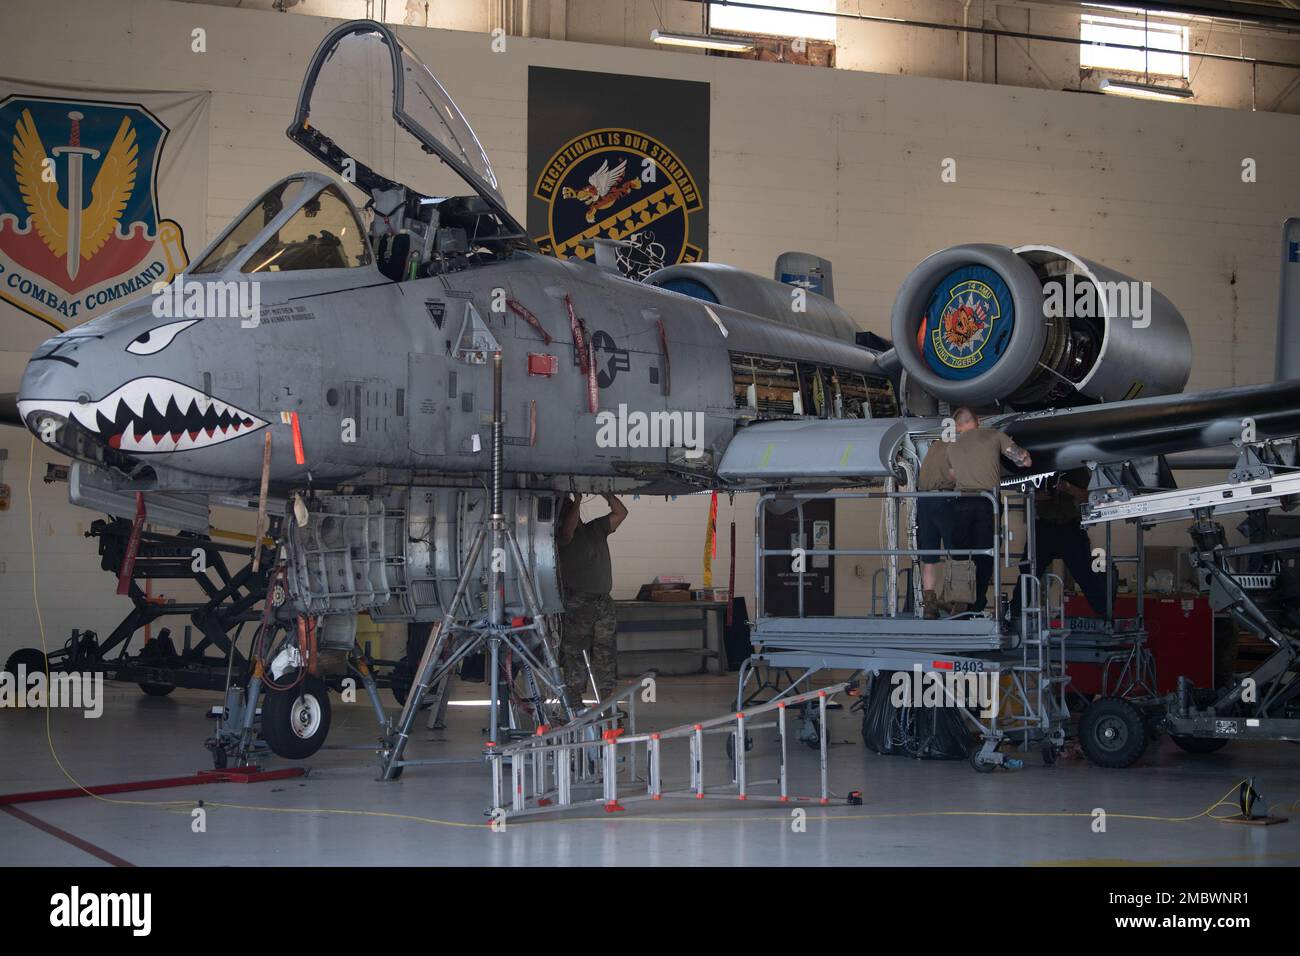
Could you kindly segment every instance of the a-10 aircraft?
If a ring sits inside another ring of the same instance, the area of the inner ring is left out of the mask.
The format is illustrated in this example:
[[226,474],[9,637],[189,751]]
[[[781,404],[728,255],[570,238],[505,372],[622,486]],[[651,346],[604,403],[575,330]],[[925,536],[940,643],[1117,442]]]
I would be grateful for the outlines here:
[[[905,281],[892,312],[890,341],[867,337],[830,296],[829,265],[808,255],[789,258],[808,280],[799,287],[715,263],[671,265],[635,282],[615,269],[613,244],[597,237],[580,260],[542,256],[507,208],[480,141],[437,79],[384,25],[356,20],[330,32],[310,64],[287,136],[366,196],[364,215],[341,182],[315,171],[288,176],[255,200],[199,255],[181,284],[49,339],[33,353],[17,397],[17,415],[44,443],[74,460],[73,501],[88,488],[121,498],[121,514],[132,515],[136,491],[229,502],[259,496],[270,432],[267,480],[271,500],[294,502],[284,543],[290,606],[321,618],[321,646],[351,648],[356,613],[393,621],[439,621],[452,601],[471,530],[488,511],[483,483],[492,465],[493,354],[501,353],[501,464],[506,508],[531,564],[544,610],[562,607],[551,530],[559,494],[571,491],[672,492],[861,484],[893,477],[908,434],[933,432],[950,409],[967,404],[987,412],[1033,455],[1035,472],[1125,462],[1230,443],[1249,417],[1260,440],[1300,433],[1300,381],[1182,394],[1191,365],[1190,337],[1180,314],[1156,291],[1118,311],[1114,289],[1143,290],[1113,271],[1051,246],[960,245],[929,256]],[[439,160],[472,188],[470,196],[423,195],[365,161],[363,124],[326,95],[367,75],[391,94],[391,117],[427,161]],[[259,307],[220,314],[212,306],[255,282]],[[1093,310],[1045,310],[1045,301],[1095,291]]]

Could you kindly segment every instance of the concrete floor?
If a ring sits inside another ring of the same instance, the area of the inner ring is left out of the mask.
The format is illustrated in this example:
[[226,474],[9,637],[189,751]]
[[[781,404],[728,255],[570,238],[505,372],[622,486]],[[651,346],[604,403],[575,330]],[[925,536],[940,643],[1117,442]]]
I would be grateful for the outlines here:
[[[1238,826],[1210,820],[1132,819],[1123,815],[1180,819],[1200,814],[1250,774],[1273,805],[1287,808],[1300,797],[1300,752],[1285,744],[1235,744],[1210,757],[1192,757],[1163,739],[1134,769],[1107,772],[1070,758],[1048,768],[1031,752],[1023,770],[976,775],[965,762],[921,762],[872,754],[862,746],[855,715],[845,710],[831,716],[831,788],[836,794],[862,789],[865,806],[808,807],[806,832],[792,832],[790,809],[771,804],[680,801],[635,804],[618,816],[589,812],[516,820],[499,834],[483,826],[490,785],[483,766],[411,767],[399,782],[378,783],[374,758],[368,751],[330,750],[315,755],[307,778],[254,784],[223,784],[24,804],[0,815],[0,864],[6,865],[353,865],[902,865],[1293,864],[1300,860],[1300,821],[1271,827]],[[208,767],[206,710],[219,699],[216,693],[181,691],[163,699],[147,698],[134,687],[108,684],[105,714],[95,721],[61,710],[51,714],[52,741],[65,771],[85,785],[182,775]],[[70,786],[49,752],[44,711],[0,710],[0,794]],[[724,713],[734,686],[729,677],[661,678],[658,704],[643,705],[642,730]],[[417,733],[410,756],[472,757],[478,750],[485,707],[452,706],[447,731]],[[342,706],[335,697],[331,744],[370,744],[374,738],[373,715],[363,703]],[[791,762],[804,794],[816,790],[816,752],[797,747]],[[665,771],[681,781],[686,773],[683,753],[667,751]],[[191,832],[191,812],[201,798],[208,812],[206,833]],[[483,685],[461,684],[453,700],[483,698]],[[711,773],[720,782],[727,772],[720,746],[714,746]],[[1094,832],[1092,810],[1108,812],[1105,833]],[[772,747],[760,732],[753,756]]]

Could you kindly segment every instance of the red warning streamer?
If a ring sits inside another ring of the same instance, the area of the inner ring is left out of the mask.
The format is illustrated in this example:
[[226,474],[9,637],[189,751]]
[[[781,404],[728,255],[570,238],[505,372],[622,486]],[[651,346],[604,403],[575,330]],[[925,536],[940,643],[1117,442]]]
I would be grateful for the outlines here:
[[730,525],[730,559],[728,593],[725,617],[726,626],[730,628],[733,623],[735,587],[736,555],[736,524],[733,518]]
[[121,567],[119,571],[116,593],[120,595],[129,595],[143,527],[146,517],[146,508],[143,492],[136,492],[136,510]]
[[717,541],[716,528],[718,509],[718,493],[715,489],[711,494],[711,499],[709,517],[710,535],[712,552],[711,557],[716,559],[717,553]]
[[299,417],[299,413],[295,411],[290,413],[290,421],[292,429],[293,443],[296,464],[302,465],[306,462]]
[[513,299],[507,299],[507,304],[511,311],[526,321],[543,339],[546,345],[552,344],[552,338],[535,315],[525,306]]
[[598,411],[598,385],[595,367],[584,325],[577,317],[570,297],[566,294],[565,302],[580,368],[587,380],[588,398],[588,409],[593,414]]

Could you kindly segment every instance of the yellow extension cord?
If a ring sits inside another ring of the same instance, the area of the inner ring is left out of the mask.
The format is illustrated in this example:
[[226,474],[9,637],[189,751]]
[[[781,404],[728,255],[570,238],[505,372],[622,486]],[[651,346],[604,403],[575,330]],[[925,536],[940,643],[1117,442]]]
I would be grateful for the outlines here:
[[[825,822],[930,817],[955,817],[1092,818],[1094,812],[1070,811],[992,811],[950,810],[872,813],[849,813],[811,817],[813,821]],[[202,798],[203,807],[273,813],[334,815],[379,818],[458,828],[488,829],[491,823],[466,823],[391,812],[351,809],[267,807],[219,802]],[[50,709],[47,705],[45,722],[48,749],[59,770],[74,787],[98,801],[119,806],[160,807],[195,806],[199,800],[144,801],[111,798],[92,792],[70,773],[59,758],[52,737]],[[48,653],[38,591],[38,579],[34,527],[34,500],[32,496],[32,483],[36,446],[34,435],[30,450],[27,483],[33,600],[43,652],[46,656],[46,678],[49,682]],[[1212,812],[1222,806],[1235,807],[1227,798],[1245,781],[1240,781],[1211,806],[1194,815],[1177,817],[1136,814],[1107,813],[1105,818],[1127,820],[1172,823],[1188,823],[1204,818],[1223,819]],[[685,817],[619,817],[618,823],[680,823],[684,824],[748,822],[789,822],[790,815],[777,816],[746,816],[736,819]],[[592,822],[591,818],[555,818],[513,823],[508,826]]]

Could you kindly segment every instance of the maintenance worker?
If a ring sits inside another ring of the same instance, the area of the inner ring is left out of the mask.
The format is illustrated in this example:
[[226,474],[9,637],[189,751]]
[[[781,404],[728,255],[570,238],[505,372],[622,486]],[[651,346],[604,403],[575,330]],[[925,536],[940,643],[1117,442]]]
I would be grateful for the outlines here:
[[629,512],[623,503],[612,494],[604,494],[611,512],[588,522],[581,522],[581,495],[565,497],[556,538],[563,586],[565,611],[560,649],[560,661],[569,702],[575,712],[582,709],[584,696],[589,687],[583,651],[589,656],[599,698],[607,697],[615,688],[617,676],[616,612],[610,593],[612,589],[612,569],[607,539],[621,524]]
[[[952,414],[957,438],[947,446],[950,476],[959,492],[991,492],[997,500],[1002,476],[1001,460],[1004,456],[1021,467],[1028,467],[1033,463],[1029,453],[1015,444],[1009,436],[998,430],[981,427],[978,416],[969,407],[960,407]],[[956,499],[954,507],[953,532],[953,549],[971,548],[989,549],[993,547],[995,529],[994,506],[987,498],[971,496]],[[976,570],[975,601],[969,610],[980,613],[987,607],[987,594],[993,575],[994,558],[990,555],[972,555]]]
[[[917,505],[917,546],[919,550],[937,550],[945,546],[951,549],[953,541],[954,497],[919,497]],[[933,441],[923,458],[917,481],[917,490],[921,492],[950,491],[954,489],[954,481],[950,474],[947,452],[948,441]],[[920,559],[923,592],[922,599],[922,616],[926,619],[936,619],[940,616],[937,585],[940,565],[943,560],[942,555],[922,555]]]
[[[1035,526],[1036,576],[1040,578],[1054,560],[1061,558],[1096,616],[1105,616],[1107,608],[1107,575],[1092,569],[1092,542],[1082,526],[1080,505],[1087,501],[1088,493],[1083,486],[1085,480],[1072,473],[1057,476],[1054,486],[1040,491],[1035,496]],[[1020,592],[1018,587],[1011,606],[1012,622],[1018,617]]]

